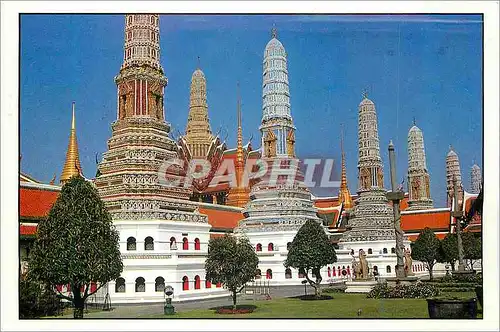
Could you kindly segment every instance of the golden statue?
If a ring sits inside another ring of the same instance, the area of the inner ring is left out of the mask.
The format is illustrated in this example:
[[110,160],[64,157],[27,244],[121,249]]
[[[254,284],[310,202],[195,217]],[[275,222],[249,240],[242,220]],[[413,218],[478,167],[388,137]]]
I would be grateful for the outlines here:
[[295,140],[294,130],[290,130],[287,136],[287,152],[290,157],[295,157],[295,152],[294,148]]
[[265,149],[265,154],[268,158],[277,156],[276,155],[276,137],[273,131],[269,130],[266,134],[265,139],[264,137]]
[[378,187],[382,188],[384,187],[383,180],[383,171],[381,167],[379,169],[378,167],[377,173]]

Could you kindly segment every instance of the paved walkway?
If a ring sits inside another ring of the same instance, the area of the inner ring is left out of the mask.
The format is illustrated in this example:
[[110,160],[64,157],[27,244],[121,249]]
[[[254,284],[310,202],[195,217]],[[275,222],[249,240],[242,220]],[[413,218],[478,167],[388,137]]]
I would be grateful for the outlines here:
[[[96,319],[102,318],[106,319],[117,318],[136,318],[163,313],[163,303],[155,303],[151,304],[113,305],[113,310],[109,311],[100,311],[90,312],[84,315],[85,318]],[[214,307],[225,305],[232,305],[232,298],[228,296],[214,299],[180,302],[174,304],[176,312],[188,311],[196,309],[208,309]],[[280,298],[297,296],[304,294],[304,286],[284,286],[276,287],[271,286],[271,298],[275,299]],[[241,294],[238,298],[238,302],[260,300],[264,300],[264,295],[253,295]],[[310,294],[314,293],[314,289],[308,285],[307,288],[307,293]],[[69,315],[65,317],[73,317]]]

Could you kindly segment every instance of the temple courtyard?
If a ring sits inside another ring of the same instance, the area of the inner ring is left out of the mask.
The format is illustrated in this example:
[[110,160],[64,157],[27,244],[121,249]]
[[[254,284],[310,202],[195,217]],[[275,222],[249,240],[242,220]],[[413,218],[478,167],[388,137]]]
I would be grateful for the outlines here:
[[[262,295],[249,295],[243,294],[239,297],[238,306],[255,306],[254,312],[246,314],[219,314],[215,312],[218,307],[231,305],[231,300],[227,297],[216,299],[178,303],[174,303],[176,314],[167,316],[163,312],[163,303],[140,305],[127,305],[113,306],[112,311],[105,311],[89,308],[84,318],[93,319],[136,318],[140,319],[211,318],[281,318],[285,319],[296,318],[388,318],[429,318],[426,299],[377,299],[367,298],[365,294],[352,294],[340,292],[324,293],[334,298],[330,300],[319,300],[313,301],[300,299],[300,295],[304,295],[304,287],[282,287],[271,290],[271,299],[267,299]],[[461,297],[475,297],[475,292],[463,292],[459,293],[446,293],[442,295]],[[68,311],[65,315],[53,318],[63,318],[72,319],[72,312]],[[482,309],[478,304],[478,318],[482,318]],[[313,289],[308,287],[307,294],[313,294]]]

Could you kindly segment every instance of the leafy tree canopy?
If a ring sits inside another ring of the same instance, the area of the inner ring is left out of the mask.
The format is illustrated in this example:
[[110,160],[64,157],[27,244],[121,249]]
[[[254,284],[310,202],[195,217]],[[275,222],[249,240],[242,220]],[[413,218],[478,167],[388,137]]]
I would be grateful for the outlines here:
[[457,235],[454,233],[448,233],[445,238],[441,240],[440,253],[440,257],[439,261],[448,263],[453,264],[457,259],[458,261],[458,250]]
[[412,245],[412,251],[411,255],[413,259],[421,261],[427,263],[427,267],[430,275],[430,279],[432,279],[432,270],[434,265],[436,261],[440,260],[440,242],[431,229],[426,227],[419,235],[416,241]]
[[474,260],[482,258],[482,244],[481,237],[476,235],[471,232],[464,232],[461,234],[464,253],[464,259]]
[[247,237],[238,237],[227,235],[210,239],[209,244],[208,255],[205,263],[205,267],[207,275],[207,279],[214,283],[222,283],[229,290],[233,293],[233,305],[236,306],[236,294],[241,291],[246,283],[254,280],[255,274],[259,261],[253,247],[250,243]]
[[[52,285],[70,284],[72,288],[73,298],[69,298],[60,294],[59,295],[72,301],[76,307],[83,309],[84,300],[93,293],[89,293],[90,282],[98,283],[98,289],[104,284],[119,277],[123,269],[123,266],[119,249],[119,236],[112,223],[112,219],[93,185],[79,176],[74,176],[62,187],[60,195],[51,209],[47,218],[39,222],[36,239],[29,260],[29,274],[40,281]],[[83,296],[79,291],[82,286],[84,287]]]
[[[325,265],[333,263],[337,261],[336,253],[333,245],[330,241],[322,226],[315,221],[309,220],[299,229],[292,242],[286,259],[284,263],[285,267],[292,267],[305,272],[305,277],[316,290],[316,295],[320,295],[320,285],[322,278],[320,274],[320,269]],[[310,270],[316,278],[316,282],[310,280],[308,274]]]

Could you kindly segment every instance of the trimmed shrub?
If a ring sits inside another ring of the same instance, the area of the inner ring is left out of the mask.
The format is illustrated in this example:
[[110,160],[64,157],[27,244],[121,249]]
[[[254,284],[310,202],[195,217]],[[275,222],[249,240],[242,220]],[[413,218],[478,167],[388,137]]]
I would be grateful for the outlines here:
[[440,294],[440,292],[438,288],[432,285],[421,283],[423,282],[417,282],[416,284],[408,285],[397,285],[393,287],[389,286],[385,281],[384,283],[378,284],[368,293],[367,298],[426,298],[436,296]]
[[346,287],[337,288],[331,287],[325,289],[321,292],[326,293],[344,293],[346,288]]
[[54,316],[59,314],[62,309],[61,303],[55,292],[49,287],[28,279],[21,279],[19,288],[20,292],[19,297],[19,319],[36,318],[46,316]]

